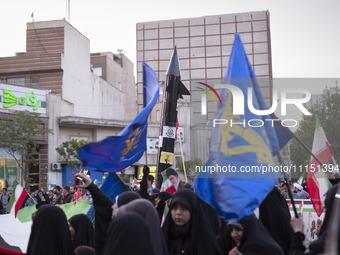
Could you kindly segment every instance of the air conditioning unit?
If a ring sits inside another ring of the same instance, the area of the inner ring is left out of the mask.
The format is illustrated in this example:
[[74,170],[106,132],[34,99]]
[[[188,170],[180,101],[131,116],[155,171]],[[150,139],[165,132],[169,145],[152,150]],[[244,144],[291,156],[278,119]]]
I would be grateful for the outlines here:
[[59,163],[52,163],[51,166],[51,170],[53,171],[57,171],[61,170],[61,164]]

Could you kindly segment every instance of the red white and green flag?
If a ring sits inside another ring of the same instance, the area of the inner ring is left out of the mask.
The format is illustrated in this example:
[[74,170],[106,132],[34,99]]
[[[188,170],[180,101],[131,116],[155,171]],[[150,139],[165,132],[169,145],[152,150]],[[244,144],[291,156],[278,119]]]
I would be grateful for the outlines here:
[[18,212],[21,206],[24,201],[27,194],[26,190],[19,184],[15,181],[13,184],[13,192],[8,205],[6,209],[7,212],[13,214],[15,217],[16,218]]
[[[315,211],[319,217],[322,214],[324,207],[325,194],[331,186],[331,184],[327,178],[323,169],[313,156],[311,156],[308,173],[307,180],[307,190],[311,198],[312,203]],[[332,162],[333,156],[333,152],[327,139],[324,131],[319,120],[318,116],[316,116],[316,125],[313,143],[312,152],[321,162],[322,164],[327,165]]]
[[166,191],[172,194],[176,192],[176,188],[172,183],[166,174],[166,170],[165,170],[161,173],[163,177],[163,179],[160,191],[162,191],[160,192]]
[[82,199],[81,192],[80,194],[80,189],[78,188],[77,190],[75,202],[74,200],[73,204],[74,204],[80,199]]

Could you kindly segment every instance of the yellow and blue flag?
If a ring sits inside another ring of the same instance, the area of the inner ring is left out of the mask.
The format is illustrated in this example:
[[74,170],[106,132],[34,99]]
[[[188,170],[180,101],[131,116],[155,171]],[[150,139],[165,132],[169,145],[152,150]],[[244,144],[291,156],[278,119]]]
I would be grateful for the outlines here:
[[222,105],[219,105],[214,117],[215,126],[212,132],[210,146],[210,155],[207,163],[201,170],[194,183],[196,191],[203,200],[215,207],[219,215],[230,221],[239,221],[252,214],[266,196],[273,188],[277,180],[277,175],[273,167],[273,157],[280,149],[275,132],[275,128],[270,121],[270,116],[253,114],[254,110],[250,110],[246,101],[248,93],[252,92],[252,107],[260,111],[268,109],[265,103],[254,73],[245,51],[239,35],[235,33],[235,39],[226,74],[223,81],[221,92]]
[[143,79],[146,102],[144,109],[138,114],[126,128],[124,128],[118,136],[111,136],[101,141],[92,143],[85,146],[80,149],[78,155],[83,164],[83,167],[90,170],[113,172],[121,171],[140,159],[146,149],[147,128],[148,116],[158,99],[159,95],[159,84],[156,73],[152,69],[152,68],[145,63],[143,63]]

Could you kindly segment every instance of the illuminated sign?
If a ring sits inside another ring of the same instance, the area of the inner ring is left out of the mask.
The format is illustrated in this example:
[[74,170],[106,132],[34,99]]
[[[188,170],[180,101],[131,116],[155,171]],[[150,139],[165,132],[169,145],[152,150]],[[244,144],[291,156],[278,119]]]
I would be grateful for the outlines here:
[[[138,172],[138,178],[136,179],[141,180],[143,176],[143,167],[144,167],[142,164],[140,167],[139,165]],[[150,175],[154,176],[155,178],[156,176],[156,166],[153,166],[149,165],[150,173]]]

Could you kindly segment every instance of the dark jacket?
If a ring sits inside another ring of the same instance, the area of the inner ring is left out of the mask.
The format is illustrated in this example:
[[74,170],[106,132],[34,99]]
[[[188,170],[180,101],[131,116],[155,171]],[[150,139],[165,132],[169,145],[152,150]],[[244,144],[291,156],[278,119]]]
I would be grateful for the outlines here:
[[62,204],[62,195],[59,191],[59,193],[53,195],[52,199],[51,204]]
[[291,228],[290,223],[291,216],[286,201],[280,193],[281,192],[276,187],[269,193],[261,204],[259,208],[260,215],[259,219],[277,243],[281,248],[285,254],[288,254],[293,233],[293,229]]
[[102,255],[104,247],[106,234],[111,221],[112,215],[112,209],[113,203],[93,182],[86,188],[91,194],[93,199],[93,203],[95,211],[95,247],[96,255]]
[[63,204],[64,204],[68,203],[72,201],[72,196],[69,192],[66,196],[66,197],[63,198]]
[[48,195],[45,193],[43,193],[42,196],[44,197],[45,201],[42,201],[42,200],[38,194],[37,199],[37,203],[36,207],[37,209],[43,205],[44,204],[50,204],[50,200]]

